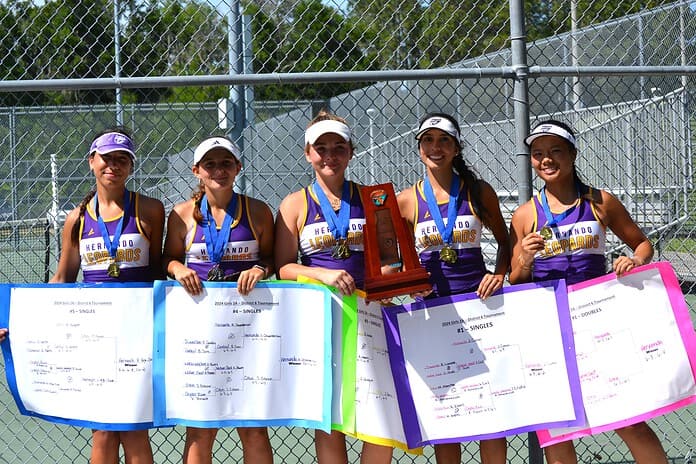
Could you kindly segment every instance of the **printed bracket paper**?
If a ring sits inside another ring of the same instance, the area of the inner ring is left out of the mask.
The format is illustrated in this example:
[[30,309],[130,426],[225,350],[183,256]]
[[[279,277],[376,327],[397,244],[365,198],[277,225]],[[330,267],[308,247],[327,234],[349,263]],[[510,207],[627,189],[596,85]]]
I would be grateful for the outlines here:
[[246,296],[239,294],[235,284],[220,282],[204,282],[204,294],[192,297],[177,282],[155,282],[154,410],[155,425],[181,425],[216,428],[227,426],[297,426],[329,430],[331,396],[330,347],[331,319],[328,313],[330,293],[321,286],[283,281],[260,283]]
[[331,429],[336,430],[349,434],[355,434],[355,407],[356,373],[357,314],[357,300],[355,294],[348,296],[343,295],[334,287],[328,286],[317,280],[300,275],[296,278],[298,283],[309,283],[321,286],[330,292],[330,312],[332,324],[331,337],[331,363],[332,393],[331,416]]
[[559,425],[575,425],[583,420],[578,376],[564,280],[510,286],[483,301],[473,293],[392,307],[383,307],[390,359],[408,445],[413,448],[422,445],[494,438]]
[[[343,296],[334,287],[326,286],[332,293],[332,316],[334,323],[332,330],[333,377],[332,428],[366,442],[398,448],[416,454],[423,454],[421,449],[411,450],[406,445],[397,402],[395,405],[396,395],[387,359],[386,370],[383,363],[375,362],[373,353],[387,357],[386,340],[382,323],[381,308],[376,302],[366,303],[364,292],[358,290],[353,295]],[[298,276],[298,282],[325,285],[320,282],[304,276]],[[379,393],[369,390],[379,384]],[[376,401],[365,401],[372,396]],[[358,345],[362,339],[364,347]]]
[[365,302],[365,293],[357,290],[357,347],[355,413],[355,437],[366,442],[398,448],[413,454],[422,454],[422,448],[410,449],[407,444],[400,413],[396,389],[391,371],[381,306],[376,302]]
[[696,338],[688,309],[677,278],[670,264],[666,262],[656,262],[635,269],[618,279],[614,273],[570,286],[568,295],[574,331],[583,398],[587,422],[579,427],[544,430],[537,433],[542,446],[615,429],[650,419],[696,402]]
[[152,285],[147,283],[103,284],[1,284],[0,289],[0,325],[9,328],[9,337],[2,345],[8,385],[21,414],[40,418],[52,422],[104,430],[138,430],[152,427]]

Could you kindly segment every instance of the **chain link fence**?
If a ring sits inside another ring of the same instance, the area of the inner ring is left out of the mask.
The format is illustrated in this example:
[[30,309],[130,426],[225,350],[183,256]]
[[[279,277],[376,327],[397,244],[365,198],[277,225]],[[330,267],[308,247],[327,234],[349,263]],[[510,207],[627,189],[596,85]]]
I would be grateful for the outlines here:
[[[272,0],[241,1],[6,0],[0,3],[0,261],[0,282],[44,282],[56,268],[63,217],[94,185],[85,156],[94,131],[120,123],[133,131],[139,157],[128,187],[161,199],[167,210],[190,195],[194,181],[190,169],[193,147],[209,134],[224,134],[238,140],[243,149],[243,170],[237,182],[238,190],[266,201],[275,210],[285,195],[311,182],[312,173],[301,152],[305,124],[323,107],[347,118],[355,133],[356,151],[348,176],[365,184],[391,182],[401,189],[423,176],[413,135],[419,118],[428,111],[449,111],[461,121],[466,161],[497,190],[506,219],[538,183],[529,184],[520,137],[535,120],[552,117],[570,122],[578,134],[580,175],[590,184],[606,188],[619,197],[656,246],[656,259],[670,260],[679,275],[694,317],[696,309],[696,204],[693,185],[694,99],[696,2],[550,0],[546,2],[508,2],[421,0]],[[57,463],[88,462],[90,432],[20,416],[5,386],[0,387],[0,463]],[[653,421],[672,463],[691,464],[696,454],[696,410],[693,406]],[[277,463],[315,463],[312,432],[297,427],[270,430]],[[629,463],[631,455],[615,434],[609,433],[577,441],[579,463]],[[156,463],[179,462],[183,446],[182,427],[151,431]],[[218,436],[214,462],[241,462],[241,450],[235,430],[224,429]],[[517,463],[538,459],[524,436],[509,437],[508,459]],[[432,448],[426,448],[424,457],[395,452],[396,463],[432,462]],[[479,460],[477,443],[465,444],[462,460]],[[359,443],[349,439],[349,462],[358,462]],[[611,237],[609,259],[625,250]],[[484,249],[492,261],[495,249]]]

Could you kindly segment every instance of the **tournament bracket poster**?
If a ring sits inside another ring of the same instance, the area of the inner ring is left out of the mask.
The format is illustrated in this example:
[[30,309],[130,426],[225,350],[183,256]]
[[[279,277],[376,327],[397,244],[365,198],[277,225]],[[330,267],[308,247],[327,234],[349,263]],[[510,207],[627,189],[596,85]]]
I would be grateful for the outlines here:
[[323,286],[281,281],[261,282],[247,295],[240,294],[233,282],[204,282],[203,294],[190,296],[177,281],[157,281],[154,288],[155,310],[154,331],[154,420],[156,425],[183,425],[196,427],[253,426],[297,426],[330,430],[332,393],[331,384],[331,339],[330,292]]
[[582,421],[581,399],[565,283],[561,280],[507,287],[483,301],[474,293],[429,300],[408,305],[383,308],[390,359],[408,445],[413,448],[422,445],[488,439],[555,426],[574,425]]
[[73,284],[4,284],[0,286],[0,327],[9,327],[9,337],[2,345],[9,388],[21,413],[53,422],[105,430],[130,430],[151,428],[153,424],[152,381],[152,285],[148,283],[107,283],[91,284],[77,283]]
[[658,262],[636,268],[618,279],[614,273],[570,286],[568,295],[576,348],[586,422],[577,427],[546,430],[537,433],[542,446],[615,429],[650,419],[696,402],[696,338],[689,312],[677,278],[670,264],[666,262]]

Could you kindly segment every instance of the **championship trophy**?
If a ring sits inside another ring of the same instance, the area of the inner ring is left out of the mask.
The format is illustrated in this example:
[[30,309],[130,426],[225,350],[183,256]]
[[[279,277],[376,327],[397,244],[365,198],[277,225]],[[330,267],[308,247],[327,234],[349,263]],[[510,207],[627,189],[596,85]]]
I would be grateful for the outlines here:
[[365,265],[365,289],[368,300],[377,300],[424,291],[429,291],[432,287],[429,281],[429,275],[421,265],[415,249],[413,234],[409,229],[407,223],[401,216],[392,183],[360,187],[360,193],[365,213],[366,222],[363,230]]

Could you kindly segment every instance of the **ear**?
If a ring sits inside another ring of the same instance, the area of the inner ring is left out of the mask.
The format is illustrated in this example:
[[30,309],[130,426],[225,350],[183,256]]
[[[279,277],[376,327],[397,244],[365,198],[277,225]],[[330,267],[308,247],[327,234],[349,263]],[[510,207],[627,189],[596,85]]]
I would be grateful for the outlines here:
[[199,166],[197,165],[193,165],[191,168],[191,170],[195,177],[199,178],[200,180],[199,171]]

